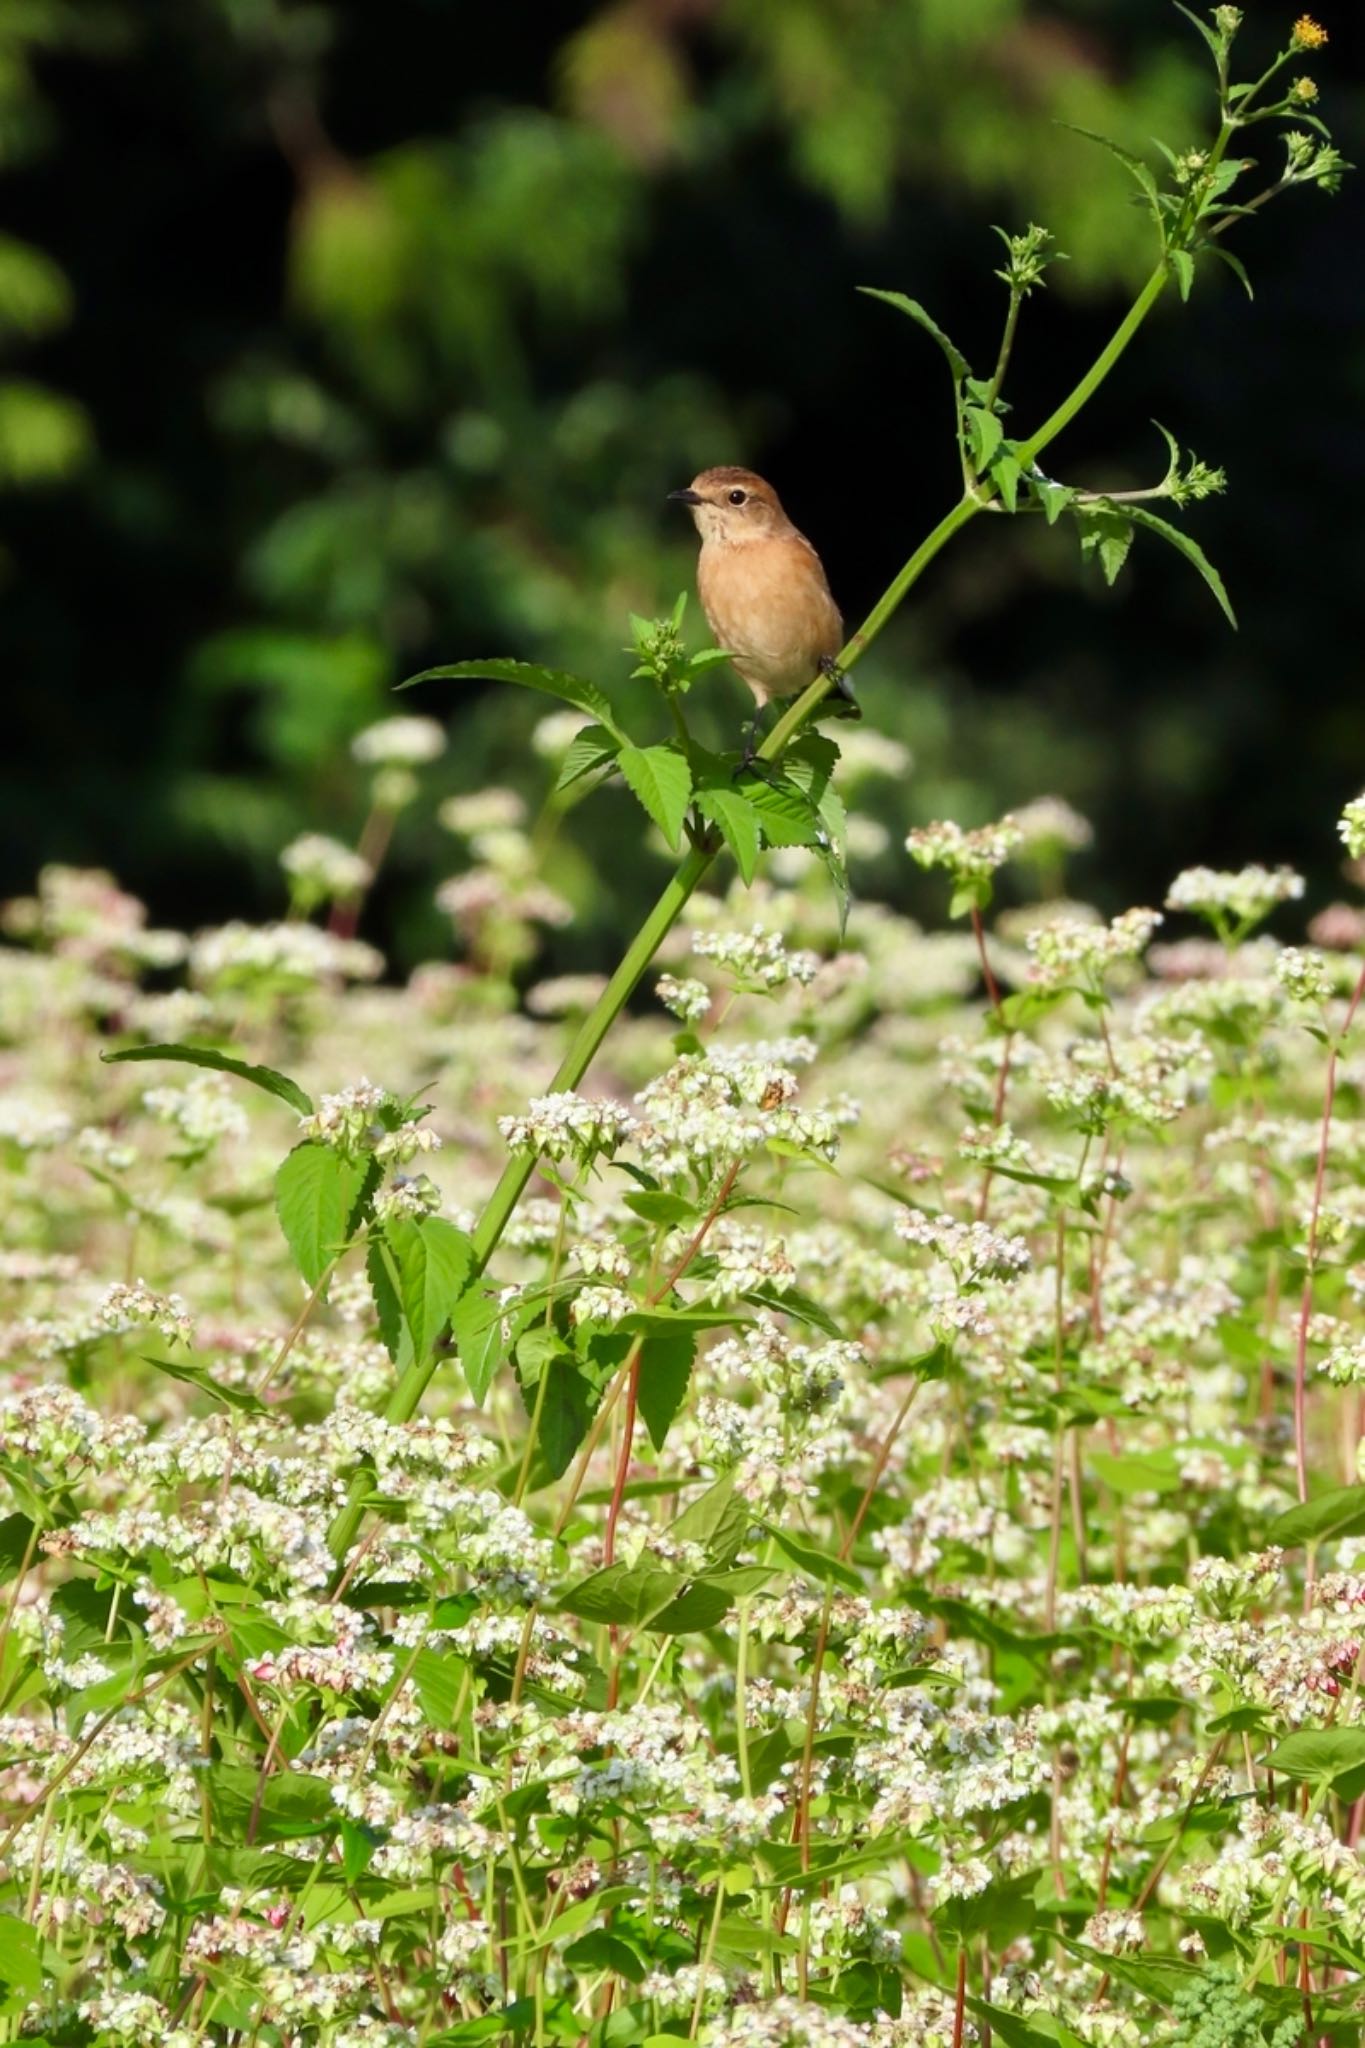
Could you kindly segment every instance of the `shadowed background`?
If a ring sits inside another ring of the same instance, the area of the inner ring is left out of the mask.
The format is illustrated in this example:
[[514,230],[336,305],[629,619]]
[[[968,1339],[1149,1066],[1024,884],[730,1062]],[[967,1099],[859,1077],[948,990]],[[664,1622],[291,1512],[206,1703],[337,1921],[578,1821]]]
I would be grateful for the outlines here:
[[[440,795],[510,781],[536,802],[551,772],[526,749],[537,706],[521,692],[452,684],[394,701],[391,683],[429,662],[508,653],[579,670],[627,693],[626,612],[659,612],[692,580],[695,539],[665,492],[711,462],[760,468],[819,547],[849,620],[862,614],[957,490],[945,370],[929,341],[857,284],[912,292],[986,373],[1005,304],[992,225],[1046,224],[1070,256],[1027,307],[1008,389],[1021,432],[1037,423],[1101,344],[1151,264],[1150,230],[1117,163],[1059,123],[1102,129],[1132,149],[1202,140],[1212,104],[1204,48],[1175,10],[1148,0],[654,0],[472,10],[453,1],[32,0],[0,22],[0,155],[8,234],[0,243],[0,632],[8,738],[0,763],[0,894],[28,887],[43,861],[100,862],[178,924],[280,910],[279,848],[304,827],[354,838],[367,797],[348,739],[387,709],[423,709],[451,723],[452,745],[402,832],[362,928],[403,962],[450,943],[431,888],[460,858],[433,818]],[[1356,500],[1363,472],[1359,179],[1335,199],[1294,192],[1234,235],[1258,296],[1202,266],[1190,306],[1164,302],[1102,396],[1047,457],[1065,481],[1118,488],[1156,481],[1166,460],[1152,417],[1230,475],[1230,495],[1183,515],[1225,575],[1243,630],[1234,637],[1188,564],[1142,535],[1114,592],[1082,573],[1067,530],[984,518],[952,546],[858,674],[870,721],[913,748],[915,772],[878,799],[891,850],[855,871],[855,886],[910,903],[941,901],[898,850],[906,827],[948,814],[969,825],[1047,791],[1068,797],[1097,827],[1075,884],[1110,909],[1159,897],[1179,866],[1287,860],[1308,869],[1319,899],[1336,884],[1333,817],[1365,783]],[[603,964],[663,874],[624,795],[577,812],[555,874],[581,911],[560,961]],[[1339,146],[1361,161],[1360,37],[1344,9],[1322,9],[1332,43],[1312,64]],[[702,687],[704,736],[733,743],[748,697],[725,671]],[[1284,43],[1293,9],[1248,8],[1246,71]]]

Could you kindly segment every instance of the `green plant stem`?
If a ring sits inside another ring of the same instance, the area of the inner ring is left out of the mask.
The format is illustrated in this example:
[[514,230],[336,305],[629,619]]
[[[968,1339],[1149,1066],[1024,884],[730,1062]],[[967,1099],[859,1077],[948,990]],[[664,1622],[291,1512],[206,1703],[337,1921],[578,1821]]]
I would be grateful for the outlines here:
[[[550,1085],[552,1093],[575,1088],[719,850],[719,840],[711,836],[691,847],[645,920],[600,997],[583,1020]],[[838,656],[838,668],[846,672],[866,652],[942,548],[987,505],[994,493],[989,481],[957,502],[924,538]],[[1164,289],[1170,272],[1162,261],[1095,362],[1039,430],[1018,449],[1024,468],[1071,422],[1110,373]],[[484,1270],[536,1165],[534,1156],[515,1156],[504,1170],[475,1227],[473,1280]],[[776,760],[834,685],[834,676],[822,673],[791,703],[756,752],[761,761]],[[412,1363],[399,1378],[385,1412],[389,1424],[401,1425],[412,1418],[441,1359],[435,1355]],[[352,1480],[348,1501],[335,1518],[328,1536],[333,1557],[342,1562],[356,1538],[372,1478],[362,1469]]]

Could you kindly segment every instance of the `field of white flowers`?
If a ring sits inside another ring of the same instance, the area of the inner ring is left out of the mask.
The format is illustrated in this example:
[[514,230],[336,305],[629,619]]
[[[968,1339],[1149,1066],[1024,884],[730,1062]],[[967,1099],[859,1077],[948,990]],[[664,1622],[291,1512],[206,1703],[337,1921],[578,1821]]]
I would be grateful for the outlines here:
[[[906,859],[941,870],[969,920],[930,932],[856,892],[846,931],[821,863],[801,848],[698,896],[578,1092],[544,1092],[594,983],[533,977],[540,933],[565,921],[549,840],[497,789],[447,805],[455,953],[394,986],[353,925],[370,862],[317,839],[289,850],[286,922],[158,932],[107,874],[53,869],[5,912],[0,971],[0,1156],[4,1185],[0,1694],[0,2037],[44,2043],[452,2048],[461,2043],[738,2043],[760,2048],[1223,2048],[1359,2041],[1365,2008],[1364,1641],[1365,1027],[1351,1031],[1364,937],[1365,799],[1341,818],[1344,902],[1312,905],[1286,869],[1185,873],[1164,903],[1106,921],[1062,891],[1085,821],[1047,799],[985,831],[912,833]],[[361,738],[395,813],[441,729],[404,719]],[[477,1279],[469,1233],[510,1155],[535,1176]],[[839,769],[856,857],[859,792],[908,766],[894,745],[856,733]],[[169,1041],[219,1049],[246,1073],[101,1057]],[[428,1360],[431,1383],[411,1420],[383,1419],[398,1376]],[[989,879],[1006,863],[1025,907],[980,917]]]

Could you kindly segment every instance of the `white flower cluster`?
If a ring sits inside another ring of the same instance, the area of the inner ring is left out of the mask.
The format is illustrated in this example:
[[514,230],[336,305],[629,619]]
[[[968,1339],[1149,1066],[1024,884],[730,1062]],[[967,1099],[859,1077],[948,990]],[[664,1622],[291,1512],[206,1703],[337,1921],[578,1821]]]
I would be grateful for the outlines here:
[[1319,1371],[1337,1385],[1365,1385],[1365,1339],[1358,1339],[1333,1346],[1319,1364]]
[[362,1077],[360,1081],[333,1093],[322,1096],[316,1109],[309,1115],[300,1118],[299,1131],[305,1139],[350,1154],[373,1149],[385,1134],[378,1120],[380,1113],[392,1103],[390,1092]]
[[705,983],[695,978],[678,978],[668,973],[660,977],[656,985],[656,994],[660,1002],[684,1023],[695,1024],[705,1016],[711,1004],[711,993]]
[[814,978],[821,964],[818,955],[808,951],[790,951],[781,935],[767,930],[757,922],[747,933],[693,932],[690,949],[697,957],[712,960],[729,970],[740,989],[771,992],[791,982],[808,985]]
[[906,848],[917,865],[926,869],[945,868],[960,885],[985,882],[1023,845],[1023,835],[1012,815],[1007,815],[999,821],[967,832],[953,821],[940,821],[912,831],[906,838]]
[[434,761],[445,751],[446,739],[443,727],[430,717],[399,715],[376,722],[355,735],[351,743],[351,755],[361,765],[379,767],[414,767]]
[[792,1107],[797,1091],[797,1078],[780,1055],[809,1042],[795,1041],[773,1047],[758,1045],[714,1049],[706,1056],[685,1054],[636,1098],[642,1115],[636,1140],[643,1161],[664,1180],[705,1178],[715,1170],[739,1162],[772,1143],[814,1152],[831,1161],[837,1152],[841,1128],[856,1118],[856,1110],[843,1104],[808,1111]]
[[612,1158],[619,1146],[637,1132],[636,1119],[619,1104],[606,1100],[589,1100],[569,1090],[532,1099],[524,1115],[499,1118],[498,1128],[510,1151],[528,1152],[555,1161],[570,1158],[585,1168],[601,1157]]
[[1083,978],[1096,986],[1114,963],[1138,959],[1163,920],[1159,912],[1146,908],[1132,908],[1105,925],[1088,924],[1076,918],[1056,919],[1028,931],[1024,942],[1031,958],[1030,981],[1041,988],[1060,988]]
[[1274,958],[1274,976],[1279,985],[1291,999],[1314,1005],[1320,1005],[1329,999],[1333,992],[1332,979],[1322,955],[1313,949],[1286,946]]
[[144,1091],[143,1106],[158,1120],[175,1128],[194,1151],[206,1150],[223,1138],[239,1139],[249,1134],[250,1119],[227,1080],[216,1073],[197,1075],[184,1088],[164,1087]]
[[1342,813],[1338,828],[1339,834],[1351,859],[1356,860],[1365,859],[1365,793],[1348,803]]
[[1012,822],[1020,834],[1022,846],[1030,850],[1084,850],[1093,844],[1094,832],[1090,822],[1063,799],[1053,794],[1035,799],[1011,814]]
[[442,826],[456,836],[471,839],[482,834],[521,827],[527,811],[523,800],[513,789],[491,786],[475,793],[448,798],[441,806],[437,815]]
[[304,988],[338,980],[373,981],[383,972],[383,957],[374,948],[354,939],[343,939],[306,922],[298,921],[255,926],[238,921],[199,934],[190,945],[190,966],[195,979],[212,988],[248,987],[257,984]]
[[1304,878],[1283,864],[1271,870],[1260,864],[1250,864],[1237,871],[1216,871],[1201,865],[1181,872],[1172,883],[1166,899],[1166,909],[1196,913],[1216,922],[1221,918],[1229,918],[1245,930],[1259,923],[1281,904],[1303,898]]
[[168,1343],[181,1343],[188,1347],[194,1344],[194,1325],[186,1304],[177,1293],[163,1294],[154,1291],[140,1277],[134,1284],[115,1283],[107,1288],[98,1306],[98,1319],[111,1331],[122,1332],[140,1326],[153,1326]]
[[324,834],[311,832],[300,835],[285,848],[280,856],[280,865],[311,905],[331,899],[348,900],[363,893],[373,879],[373,870],[369,862],[344,844]]
[[961,1287],[974,1287],[987,1277],[1013,1277],[1030,1265],[1030,1253],[1025,1239],[998,1231],[981,1222],[963,1222],[917,1209],[899,1213],[895,1222],[896,1234],[908,1243],[927,1248],[949,1266]]

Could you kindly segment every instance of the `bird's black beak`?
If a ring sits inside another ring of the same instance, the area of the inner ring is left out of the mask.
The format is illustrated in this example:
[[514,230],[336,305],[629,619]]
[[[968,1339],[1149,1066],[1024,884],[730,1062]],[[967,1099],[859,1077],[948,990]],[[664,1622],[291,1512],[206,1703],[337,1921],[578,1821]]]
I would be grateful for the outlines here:
[[669,500],[681,502],[693,506],[699,505],[704,502],[700,495],[693,489],[688,487],[672,491],[667,494]]

